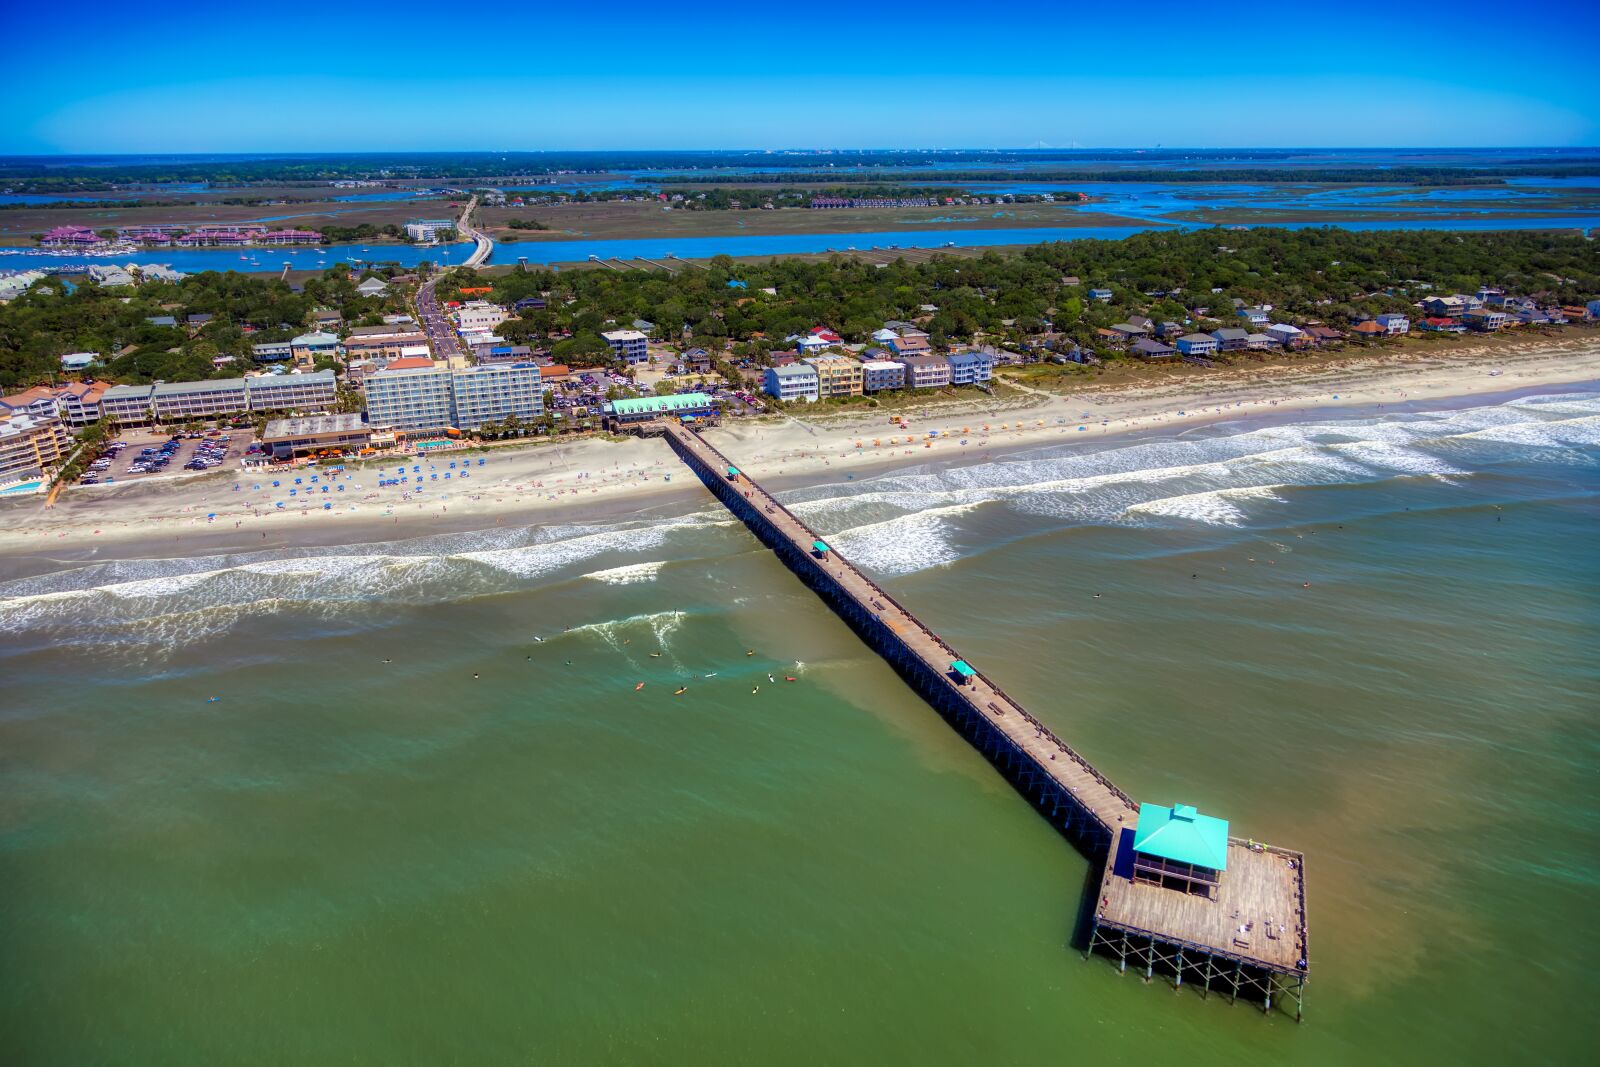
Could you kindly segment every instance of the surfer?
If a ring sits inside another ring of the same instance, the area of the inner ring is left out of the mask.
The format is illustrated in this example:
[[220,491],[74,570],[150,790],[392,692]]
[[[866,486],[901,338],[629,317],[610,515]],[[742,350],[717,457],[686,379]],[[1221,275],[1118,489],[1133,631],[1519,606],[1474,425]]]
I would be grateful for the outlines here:
[[645,686],[645,682],[638,682],[635,687],[635,692],[642,690]]

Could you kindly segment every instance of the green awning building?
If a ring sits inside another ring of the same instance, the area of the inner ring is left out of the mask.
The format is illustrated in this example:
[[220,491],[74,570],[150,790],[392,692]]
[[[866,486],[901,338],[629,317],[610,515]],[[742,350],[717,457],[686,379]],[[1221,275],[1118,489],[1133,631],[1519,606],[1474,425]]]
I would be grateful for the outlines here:
[[1170,806],[1142,803],[1134,836],[1133,876],[1135,881],[1147,882],[1206,896],[1213,896],[1227,867],[1228,821],[1199,813],[1195,807],[1181,803]]

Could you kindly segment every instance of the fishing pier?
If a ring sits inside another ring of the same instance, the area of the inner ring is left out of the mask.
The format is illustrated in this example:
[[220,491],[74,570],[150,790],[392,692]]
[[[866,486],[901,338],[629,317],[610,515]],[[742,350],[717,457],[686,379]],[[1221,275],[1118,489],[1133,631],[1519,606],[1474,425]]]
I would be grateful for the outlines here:
[[[1304,857],[1296,852],[1226,836],[1226,824],[1178,804],[1169,809],[1138,803],[808,527],[700,435],[688,420],[654,419],[631,427],[635,433],[662,437],[718,499],[887,662],[1064,835],[1100,866],[1099,890],[1087,917],[1086,959],[1100,952],[1125,972],[1131,963],[1147,982],[1156,978],[1260,1004],[1265,1012],[1290,1011],[1301,1020],[1309,966]],[[1161,832],[1203,843],[1205,822],[1221,827],[1202,863],[1159,857],[1154,833],[1135,849],[1135,839],[1153,825],[1152,810],[1162,818]]]

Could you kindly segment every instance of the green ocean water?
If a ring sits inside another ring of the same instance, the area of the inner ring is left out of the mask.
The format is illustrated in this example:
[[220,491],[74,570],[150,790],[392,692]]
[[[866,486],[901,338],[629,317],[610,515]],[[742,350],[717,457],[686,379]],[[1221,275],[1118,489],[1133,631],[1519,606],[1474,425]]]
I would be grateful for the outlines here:
[[1194,803],[1246,834],[1307,853],[1312,971],[1305,1023],[1124,975],[1072,942],[1091,866],[740,527],[712,509],[605,525],[489,531],[320,551],[30,567],[0,584],[0,1056],[5,1064],[994,1062],[1393,1063],[1589,1062],[1596,949],[1597,744],[1600,740],[1600,393],[1314,423],[1228,427],[1089,450],[1058,449],[791,493],[795,509],[1137,798]]

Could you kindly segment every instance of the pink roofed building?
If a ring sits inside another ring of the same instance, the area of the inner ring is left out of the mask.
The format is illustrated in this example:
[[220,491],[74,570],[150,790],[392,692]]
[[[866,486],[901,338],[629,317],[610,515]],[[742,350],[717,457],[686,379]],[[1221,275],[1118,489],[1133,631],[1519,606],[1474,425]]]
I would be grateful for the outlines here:
[[176,243],[181,247],[229,247],[250,244],[255,234],[244,230],[228,228],[200,228],[178,237]]
[[90,228],[79,226],[58,226],[46,232],[41,239],[41,246],[53,248],[83,248],[103,244],[103,239]]

